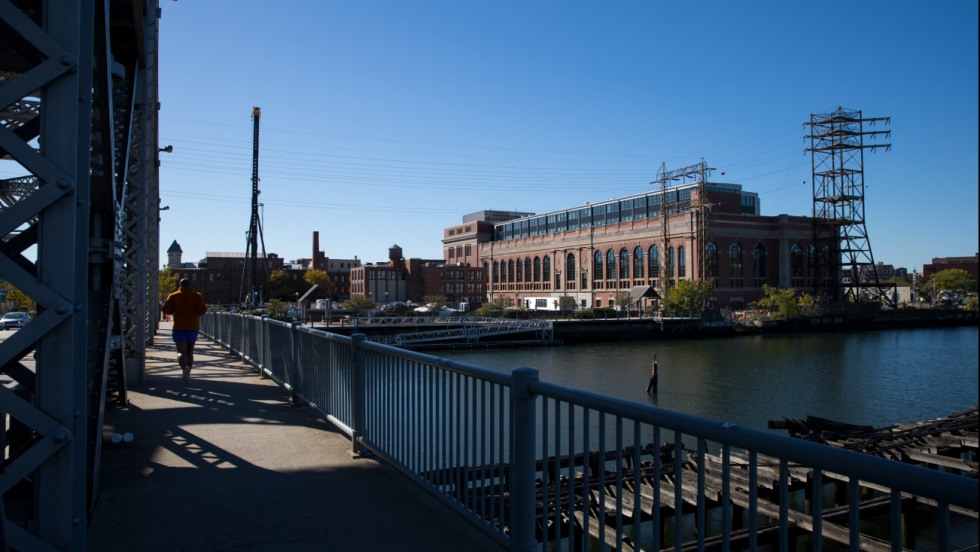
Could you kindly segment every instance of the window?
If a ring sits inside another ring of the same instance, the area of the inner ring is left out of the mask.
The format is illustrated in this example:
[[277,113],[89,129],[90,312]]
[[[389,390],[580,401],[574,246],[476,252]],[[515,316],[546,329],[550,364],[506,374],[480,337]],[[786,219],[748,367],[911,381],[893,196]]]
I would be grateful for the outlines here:
[[713,242],[709,241],[705,247],[705,270],[706,272],[704,276],[707,278],[717,278],[718,274],[718,254],[717,245]]
[[733,278],[742,278],[742,251],[741,246],[737,243],[733,242],[730,246],[729,250],[730,262],[730,276]]
[[802,248],[798,243],[793,243],[790,247],[790,265],[791,285],[795,286],[802,286],[804,282],[804,266]]
[[629,277],[630,272],[629,268],[629,264],[630,256],[629,251],[625,248],[621,248],[619,255],[619,276],[624,279]]
[[515,267],[514,260],[512,259],[507,262],[507,282],[514,282],[515,271]]
[[516,281],[521,282],[523,278],[523,259],[518,259],[516,263]]
[[649,272],[651,278],[659,278],[660,274],[660,257],[659,248],[655,245],[651,245],[649,249],[648,262]]
[[635,246],[633,253],[633,279],[642,279],[644,276],[644,267],[643,248],[639,246]]
[[757,243],[753,248],[753,269],[756,287],[761,287],[765,280],[765,249],[761,243]]
[[666,269],[665,276],[669,279],[673,277],[674,273],[674,266],[675,250],[672,246],[667,249],[666,264]]
[[608,249],[606,256],[606,280],[614,280],[617,278],[616,269],[616,254],[612,249]]
[[566,258],[566,281],[574,282],[576,269],[575,260],[574,254],[568,254]]
[[542,281],[546,282],[550,281],[551,267],[551,258],[546,256],[544,258],[542,263],[543,267],[543,272]]
[[600,251],[596,251],[594,255],[594,263],[593,272],[597,279],[601,279],[603,275],[603,255]]
[[539,257],[535,257],[533,263],[533,282],[541,282],[541,260]]
[[686,255],[685,257],[686,248],[683,246],[679,246],[677,252],[678,250],[678,278],[682,278],[686,277]]
[[532,282],[532,269],[531,260],[528,256],[525,260],[524,274],[524,278],[526,282]]
[[492,269],[492,282],[495,283],[499,283],[499,272],[498,274],[499,265],[498,261],[494,260],[493,262]]

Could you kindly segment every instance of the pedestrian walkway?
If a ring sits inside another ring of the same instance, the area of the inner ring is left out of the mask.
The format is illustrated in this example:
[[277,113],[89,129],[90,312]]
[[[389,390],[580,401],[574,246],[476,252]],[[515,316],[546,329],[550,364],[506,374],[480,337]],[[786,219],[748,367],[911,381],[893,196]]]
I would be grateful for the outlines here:
[[[87,534],[89,551],[335,551],[500,550],[494,542],[389,466],[371,458],[352,458],[350,440],[307,406],[290,406],[288,394],[212,341],[199,340],[190,384],[183,384],[167,322],[163,324],[147,354],[147,382],[141,385],[130,382],[128,408],[107,405],[97,502]],[[132,440],[113,443],[112,434],[132,434]]]

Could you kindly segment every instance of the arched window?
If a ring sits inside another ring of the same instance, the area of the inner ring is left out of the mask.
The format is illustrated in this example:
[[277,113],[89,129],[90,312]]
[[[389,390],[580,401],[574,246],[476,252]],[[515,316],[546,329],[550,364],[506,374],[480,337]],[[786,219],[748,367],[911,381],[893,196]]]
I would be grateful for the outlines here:
[[761,243],[757,243],[753,248],[753,272],[755,280],[755,287],[761,287],[764,282],[765,284],[765,250]]
[[797,243],[793,243],[790,247],[790,269],[791,281],[793,286],[802,286],[804,282],[804,265],[802,247]]
[[566,260],[566,281],[573,282],[575,281],[575,275],[576,269],[575,258],[574,254],[568,254]]
[[513,283],[515,276],[515,267],[514,260],[512,259],[508,261],[507,276],[507,281]]
[[649,249],[648,262],[650,277],[653,278],[658,278],[660,275],[660,255],[658,246],[652,244]]
[[673,277],[674,271],[674,260],[675,250],[672,246],[667,249],[666,254],[666,273],[665,275],[668,279]]
[[808,285],[814,285],[814,280],[816,276],[817,252],[816,246],[814,244],[810,244],[807,248],[806,271],[807,271]]
[[625,248],[621,248],[619,256],[619,276],[624,279],[629,278],[630,271],[629,268],[630,255],[628,250]]
[[742,279],[742,248],[737,242],[733,242],[729,247],[730,287],[742,287],[743,284]]
[[714,242],[708,241],[705,247],[705,270],[706,272],[704,276],[707,278],[717,278],[718,274],[718,251],[717,246]]
[[525,265],[524,276],[525,282],[532,282],[532,266],[530,256],[525,259]]
[[533,282],[541,282],[541,259],[536,256],[533,262]]
[[544,257],[542,262],[543,266],[543,271],[542,282],[549,282],[551,277],[551,258],[547,256]]
[[593,274],[594,279],[601,279],[603,276],[603,255],[601,251],[596,251],[594,255],[594,261]]
[[492,266],[492,282],[494,283],[498,283],[499,281],[499,271],[498,273],[499,264],[497,260],[494,260]]
[[633,279],[640,279],[644,278],[644,263],[643,248],[639,246],[635,246],[633,253]]
[[516,264],[516,282],[522,282],[523,278],[523,259],[517,259]]
[[684,246],[680,246],[678,249],[678,278],[682,278],[686,277],[686,258],[685,254],[686,250]]
[[617,279],[616,264],[616,257],[615,253],[612,249],[608,249],[606,256],[606,280],[613,280]]

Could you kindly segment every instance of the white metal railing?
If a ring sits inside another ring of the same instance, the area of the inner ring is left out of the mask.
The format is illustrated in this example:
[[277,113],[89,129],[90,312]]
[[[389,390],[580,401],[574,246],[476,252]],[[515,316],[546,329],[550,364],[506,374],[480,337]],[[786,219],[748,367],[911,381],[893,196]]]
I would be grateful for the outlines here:
[[833,542],[854,550],[954,549],[977,544],[977,474],[939,471],[630,402],[539,381],[536,370],[524,367],[505,373],[366,341],[363,335],[346,337],[266,319],[209,313],[202,322],[203,332],[238,353],[296,397],[316,408],[350,436],[355,453],[371,452],[392,465],[510,550],[543,550],[699,548],[739,549],[771,546],[785,551],[802,545],[819,551]]

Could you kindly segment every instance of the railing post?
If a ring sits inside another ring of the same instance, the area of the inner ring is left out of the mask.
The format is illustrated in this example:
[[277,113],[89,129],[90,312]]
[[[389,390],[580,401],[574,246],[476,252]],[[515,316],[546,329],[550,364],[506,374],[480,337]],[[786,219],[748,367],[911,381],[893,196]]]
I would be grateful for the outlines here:
[[351,377],[351,423],[352,455],[360,456],[364,453],[358,440],[363,436],[365,427],[365,368],[364,349],[360,346],[366,339],[366,334],[356,333],[351,336],[353,363]]
[[294,406],[299,405],[301,401],[298,394],[298,388],[301,384],[301,380],[303,371],[299,365],[300,361],[299,345],[300,341],[296,321],[290,322],[290,331],[289,336],[290,346],[289,361],[287,364],[285,372],[287,380],[290,385],[290,404]]
[[530,383],[539,380],[538,370],[530,368],[520,368],[512,371],[511,400],[513,410],[512,427],[513,442],[510,487],[512,503],[510,522],[511,550],[521,552],[530,552],[536,549],[535,524],[536,505],[535,478],[536,397],[529,389]]

